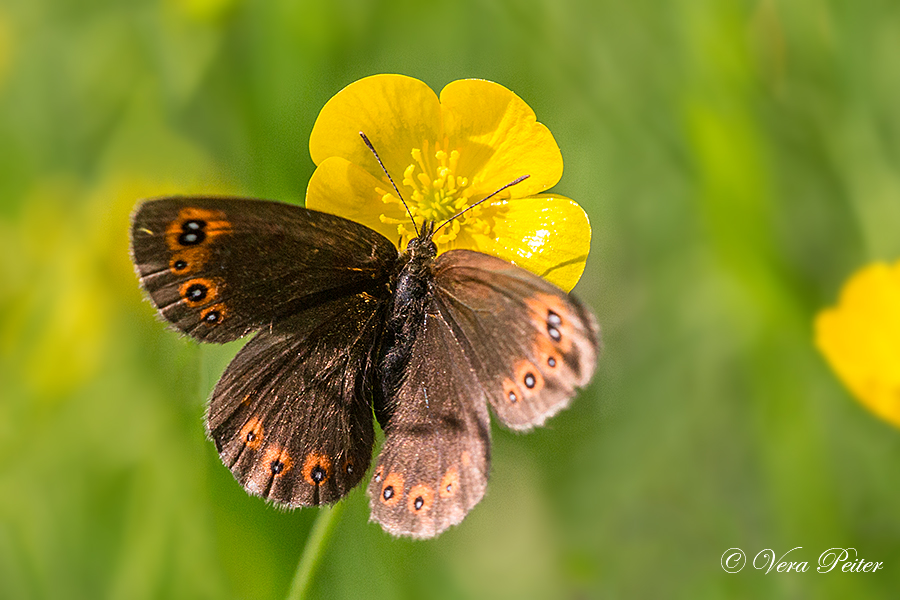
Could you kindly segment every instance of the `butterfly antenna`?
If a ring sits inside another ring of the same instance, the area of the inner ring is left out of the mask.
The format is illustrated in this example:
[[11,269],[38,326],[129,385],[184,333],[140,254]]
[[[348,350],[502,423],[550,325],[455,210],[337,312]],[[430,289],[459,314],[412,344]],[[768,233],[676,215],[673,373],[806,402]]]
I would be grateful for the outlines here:
[[408,206],[390,174],[387,170],[376,150],[364,132],[360,131],[359,134],[371,152],[372,152],[381,168],[389,180],[392,186],[411,219],[417,236],[419,236],[419,231],[414,218]]
[[455,219],[495,196],[504,190],[521,182],[530,177],[530,175],[524,175],[506,184],[484,198],[483,198],[477,202],[443,222],[440,226],[436,228],[433,234],[435,234],[443,227]]

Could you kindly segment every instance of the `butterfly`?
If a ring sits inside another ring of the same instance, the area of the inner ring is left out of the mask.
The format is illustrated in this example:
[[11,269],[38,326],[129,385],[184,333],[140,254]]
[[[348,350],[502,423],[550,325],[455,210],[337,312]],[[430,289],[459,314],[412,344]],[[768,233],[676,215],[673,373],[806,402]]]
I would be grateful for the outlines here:
[[433,240],[435,223],[426,223],[402,254],[380,233],[344,218],[279,202],[228,197],[169,197],[145,201],[134,212],[131,234],[132,255],[141,284],[160,314],[179,331],[201,342],[225,343],[255,332],[227,367],[210,395],[205,426],[222,460],[247,492],[288,508],[336,502],[357,485],[369,470],[375,437],[373,414],[386,435],[368,486],[372,519],[393,535],[429,538],[460,522],[485,493],[490,461],[489,405],[500,423],[514,430],[530,430],[561,410],[594,373],[599,343],[598,325],[592,313],[577,299],[530,272],[487,254],[457,248],[438,255]]

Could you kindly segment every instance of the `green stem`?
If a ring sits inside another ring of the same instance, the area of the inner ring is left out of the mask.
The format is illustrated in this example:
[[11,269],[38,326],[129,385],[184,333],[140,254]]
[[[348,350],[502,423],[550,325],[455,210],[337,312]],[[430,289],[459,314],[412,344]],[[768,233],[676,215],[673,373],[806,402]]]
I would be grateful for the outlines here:
[[343,501],[332,506],[320,508],[319,513],[314,523],[299,562],[286,600],[300,600],[306,597],[308,589],[325,548],[340,514],[343,509]]

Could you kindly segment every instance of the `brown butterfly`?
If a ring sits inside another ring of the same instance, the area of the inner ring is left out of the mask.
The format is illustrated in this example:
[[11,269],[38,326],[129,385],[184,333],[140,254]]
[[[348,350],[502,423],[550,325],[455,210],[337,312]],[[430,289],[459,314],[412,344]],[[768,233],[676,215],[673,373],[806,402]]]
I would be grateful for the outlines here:
[[224,463],[248,492],[289,507],[334,503],[358,484],[368,470],[374,442],[373,409],[386,437],[368,488],[372,518],[390,533],[428,539],[459,522],[484,495],[490,463],[489,404],[502,424],[517,430],[530,430],[566,406],[578,388],[591,380],[598,351],[598,327],[592,314],[578,300],[537,276],[496,257],[467,250],[450,250],[437,257],[433,223],[426,224],[401,255],[383,235],[347,219],[282,203],[225,197],[171,197],[143,202],[135,212],[131,234],[133,258],[142,284],[162,316],[181,331],[200,341],[222,343],[257,332],[232,361],[215,387],[208,406],[207,429]]

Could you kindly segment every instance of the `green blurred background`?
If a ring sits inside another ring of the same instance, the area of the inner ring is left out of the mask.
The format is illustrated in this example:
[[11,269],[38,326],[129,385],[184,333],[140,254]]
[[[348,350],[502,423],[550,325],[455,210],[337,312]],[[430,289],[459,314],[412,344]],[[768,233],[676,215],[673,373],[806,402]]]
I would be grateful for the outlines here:
[[[313,167],[306,143],[319,108],[344,85],[373,73],[396,72],[420,78],[437,90],[452,80],[477,76],[502,83],[526,100],[555,135],[566,164],[558,191],[581,202],[593,222],[593,250],[576,292],[596,309],[606,346],[595,382],[545,428],[522,436],[495,428],[493,472],[487,495],[462,524],[430,542],[395,541],[370,522],[364,489],[351,493],[309,591],[316,598],[887,598],[900,590],[900,433],[862,409],[839,384],[811,343],[815,311],[834,302],[843,279],[867,261],[900,257],[900,4],[893,0],[635,0],[274,1],[206,0],[0,0],[0,598],[284,598],[317,510],[281,512],[242,492],[203,435],[203,406],[210,389],[240,344],[204,348],[165,329],[141,295],[127,255],[128,215],[139,198],[170,193],[229,192],[301,203]],[[781,554],[797,546],[790,559],[810,561],[807,574],[724,573],[719,558],[730,547]],[[863,557],[886,563],[877,574],[815,573],[817,557],[831,547],[855,547]]]

